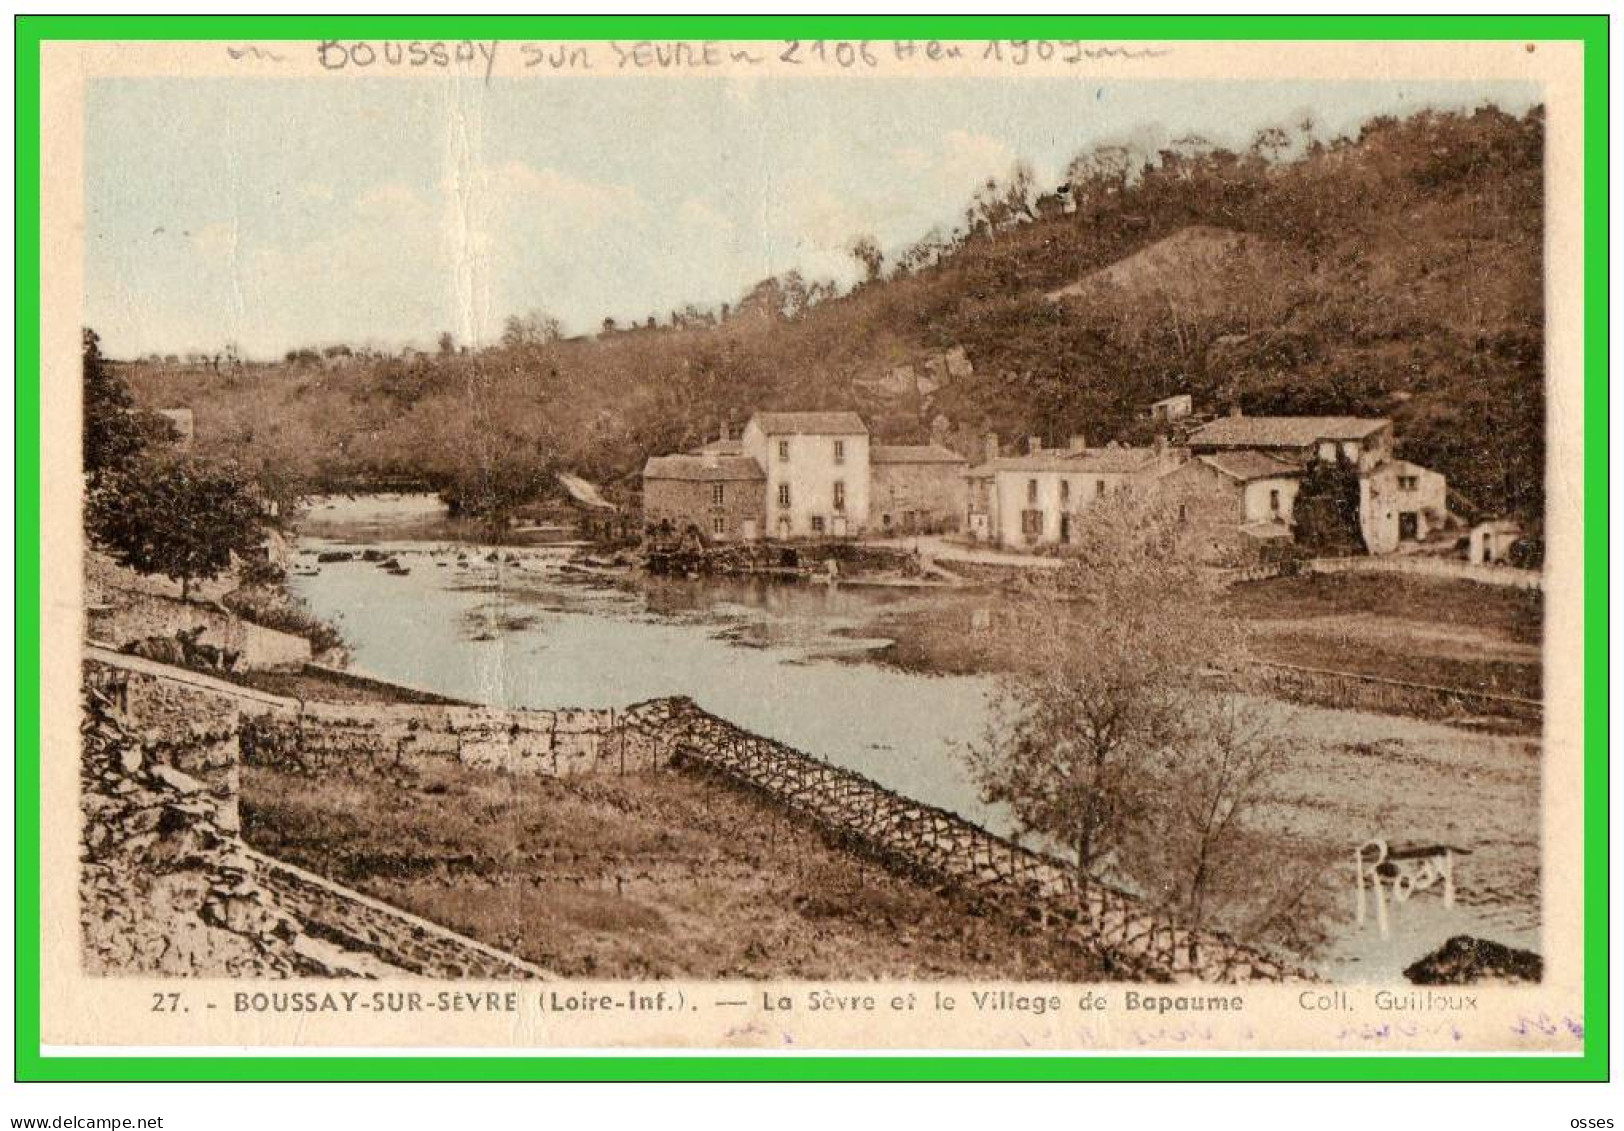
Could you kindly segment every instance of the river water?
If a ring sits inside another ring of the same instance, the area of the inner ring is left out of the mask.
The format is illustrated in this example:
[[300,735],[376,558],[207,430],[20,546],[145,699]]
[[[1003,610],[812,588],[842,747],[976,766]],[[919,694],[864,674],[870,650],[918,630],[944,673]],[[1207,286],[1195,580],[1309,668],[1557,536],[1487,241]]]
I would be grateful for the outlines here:
[[[620,707],[651,698],[686,694],[706,709],[745,728],[854,770],[913,798],[947,808],[999,832],[1012,831],[1006,811],[981,801],[964,765],[964,744],[981,736],[991,681],[981,676],[928,674],[862,661],[889,640],[869,634],[875,618],[927,599],[912,591],[745,580],[586,576],[566,570],[568,547],[486,547],[452,540],[431,496],[318,500],[301,527],[299,566],[290,585],[315,614],[341,629],[358,672],[477,702],[523,708]],[[315,552],[371,550],[392,553],[409,572],[398,576],[364,560],[314,564]]]
[[[929,620],[938,638],[972,631],[977,601],[939,592],[728,579],[677,579],[579,573],[569,568],[569,546],[489,547],[462,540],[431,496],[319,500],[300,525],[298,568],[289,583],[314,613],[341,629],[357,672],[470,701],[523,708],[621,707],[652,698],[684,694],[724,719],[860,773],[907,796],[951,810],[997,833],[1014,832],[1008,811],[982,802],[967,769],[966,746],[980,737],[988,719],[991,679],[978,674],[938,674],[929,662],[904,669],[880,654],[892,641],[876,626]],[[1402,966],[1462,932],[1539,950],[1538,741],[1484,737],[1420,720],[1278,705],[1281,727],[1294,741],[1294,764],[1270,803],[1289,825],[1349,851],[1373,835],[1414,842],[1474,844],[1463,901],[1448,909],[1432,900],[1407,903],[1390,939],[1350,921],[1348,896],[1338,896],[1331,943],[1313,964],[1336,980],[1401,981]],[[394,555],[407,572],[395,574],[357,556],[368,549]],[[355,560],[316,564],[318,552],[354,552]]]

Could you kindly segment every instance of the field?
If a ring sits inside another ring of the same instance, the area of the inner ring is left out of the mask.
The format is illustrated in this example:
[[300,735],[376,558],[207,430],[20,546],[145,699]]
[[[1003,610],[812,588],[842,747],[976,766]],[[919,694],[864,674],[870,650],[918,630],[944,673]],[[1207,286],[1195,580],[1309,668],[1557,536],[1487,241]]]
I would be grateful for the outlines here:
[[[1542,594],[1467,582],[1382,574],[1348,573],[1277,579],[1234,585],[1224,602],[1246,631],[1251,655],[1261,660],[1532,699],[1541,698]],[[990,590],[899,599],[859,633],[887,635],[895,642],[878,658],[911,670],[964,673],[992,670],[998,662],[989,637],[975,627],[990,622],[1010,596]]]
[[1471,583],[1379,574],[1315,575],[1236,585],[1229,592],[1229,607],[1252,627],[1252,650],[1259,659],[1535,699],[1541,697],[1541,593]]
[[564,779],[517,777],[451,765],[417,774],[365,769],[335,780],[246,766],[243,776],[244,835],[253,846],[567,976],[607,978],[805,979],[938,978],[1087,979],[1097,974],[1081,955],[965,910],[840,848],[767,807],[715,784],[676,773]]

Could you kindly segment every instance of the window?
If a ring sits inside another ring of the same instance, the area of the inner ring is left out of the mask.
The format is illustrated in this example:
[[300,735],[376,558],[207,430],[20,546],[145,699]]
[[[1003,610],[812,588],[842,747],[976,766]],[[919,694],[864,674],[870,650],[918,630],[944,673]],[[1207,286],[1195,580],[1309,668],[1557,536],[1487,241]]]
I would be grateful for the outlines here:
[[721,483],[715,483],[712,488],[712,505],[718,507],[723,506],[725,501],[725,485]]
[[891,527],[893,522],[891,514],[887,513],[882,515],[882,524],[887,530]]
[[1269,495],[1270,511],[1277,514],[1280,510],[1281,498],[1279,489],[1271,489]]
[[824,533],[825,523],[823,516],[813,516],[811,519],[811,529],[814,534],[820,534]]
[[1184,524],[1188,522],[1188,509],[1187,504],[1181,503],[1178,506],[1178,519],[1179,523]]
[[779,508],[788,508],[790,505],[790,485],[786,483],[778,484],[777,496]]
[[845,441],[838,439],[833,442],[834,450],[834,461],[837,465],[845,462]]
[[844,512],[846,503],[845,485],[843,481],[836,480],[833,485],[833,509],[837,512]]
[[1029,509],[1022,512],[1021,521],[1022,535],[1033,537],[1041,535],[1043,530],[1043,511]]
[[788,462],[790,457],[790,445],[788,440],[778,440],[778,458],[780,462]]
[[726,531],[726,519],[722,516],[715,516],[712,521],[712,530],[714,535],[719,536],[725,535]]
[[1418,489],[1418,476],[1398,476],[1398,483],[1400,490],[1407,492],[1412,492]]
[[1029,479],[1027,487],[1027,500],[1029,504],[1035,504],[1038,500],[1038,481],[1035,479]]
[[1070,481],[1063,478],[1060,482],[1060,499],[1063,506],[1070,502]]
[[1104,497],[1107,489],[1105,479],[1097,479],[1095,482],[1096,489],[1095,491],[1096,497]]

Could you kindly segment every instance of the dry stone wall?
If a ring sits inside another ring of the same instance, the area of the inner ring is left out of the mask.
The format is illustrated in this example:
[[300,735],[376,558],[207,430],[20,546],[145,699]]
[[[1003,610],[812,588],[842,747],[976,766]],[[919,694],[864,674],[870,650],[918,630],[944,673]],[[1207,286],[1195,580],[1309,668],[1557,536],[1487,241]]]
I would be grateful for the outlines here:
[[943,810],[905,798],[859,775],[732,726],[685,701],[675,703],[670,720],[677,764],[713,774],[756,791],[897,870],[956,892],[998,913],[1036,921],[1100,957],[1117,976],[1136,980],[1222,982],[1310,980],[1311,975],[1216,933],[1187,931],[1155,920],[1133,896],[1096,883],[1080,895],[1074,871],[1057,860],[1015,845]]
[[84,665],[81,759],[80,913],[83,967],[95,975],[165,974],[215,977],[388,976],[507,979],[547,977],[545,970],[249,849],[238,836],[238,749],[243,731],[297,728],[298,702],[267,696],[192,673],[94,649]]
[[[320,772],[356,764],[415,766],[441,759],[518,774],[560,775],[646,772],[672,766],[710,774],[756,792],[885,865],[999,914],[1032,921],[1098,956],[1117,977],[1149,981],[1235,982],[1309,980],[1308,973],[1217,933],[1189,931],[1155,919],[1133,895],[1096,883],[1080,891],[1074,872],[1063,862],[1016,845],[946,811],[905,798],[858,774],[732,726],[685,699],[656,700],[621,711],[528,711],[432,704],[300,703],[121,655],[103,653],[86,663],[86,689],[131,726],[119,754],[125,770],[162,782],[178,774],[186,797],[211,824],[210,836],[229,841],[230,861],[211,866],[225,881],[199,881],[199,912],[229,924],[235,915],[261,947],[282,936],[304,940],[298,961],[323,961],[355,972],[400,971],[450,977],[543,976],[531,966],[288,865],[251,853],[235,840],[238,759]],[[87,844],[103,835],[96,815],[87,822]],[[249,884],[248,894],[227,899],[233,884]]]
[[340,703],[304,703],[295,732],[282,734],[279,747],[291,750],[305,770],[362,761],[409,764],[444,759],[476,767],[526,774],[565,776],[589,773],[632,773],[661,768],[669,762],[671,751],[665,722],[671,707],[658,701],[624,710],[527,711],[470,706]]
[[241,666],[247,669],[295,669],[312,660],[312,644],[307,638],[251,623],[218,606],[199,601],[184,601],[165,595],[93,583],[87,598],[91,603],[86,629],[90,639],[119,648],[149,637],[172,638],[180,630],[203,629],[198,642],[236,652]]

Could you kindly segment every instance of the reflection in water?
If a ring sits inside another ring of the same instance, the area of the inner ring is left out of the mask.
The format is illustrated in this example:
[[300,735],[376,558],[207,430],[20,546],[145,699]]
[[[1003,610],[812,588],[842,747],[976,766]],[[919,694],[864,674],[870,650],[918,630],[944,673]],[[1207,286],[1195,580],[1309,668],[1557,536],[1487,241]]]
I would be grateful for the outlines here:
[[432,509],[398,507],[382,522],[373,514],[349,532],[342,502],[304,530],[301,565],[314,563],[317,550],[371,548],[396,556],[411,572],[397,576],[363,560],[327,563],[289,582],[316,614],[337,624],[349,644],[356,670],[479,702],[533,708],[622,706],[660,696],[684,695],[737,724],[862,773],[899,791],[1008,833],[1007,813],[981,802],[964,766],[963,745],[981,737],[990,683],[985,677],[931,675],[854,661],[891,642],[873,634],[876,617],[919,597],[903,592],[775,582],[757,578],[697,579],[583,575],[566,570],[567,551],[542,547],[503,549],[492,562],[488,548],[447,542]]

